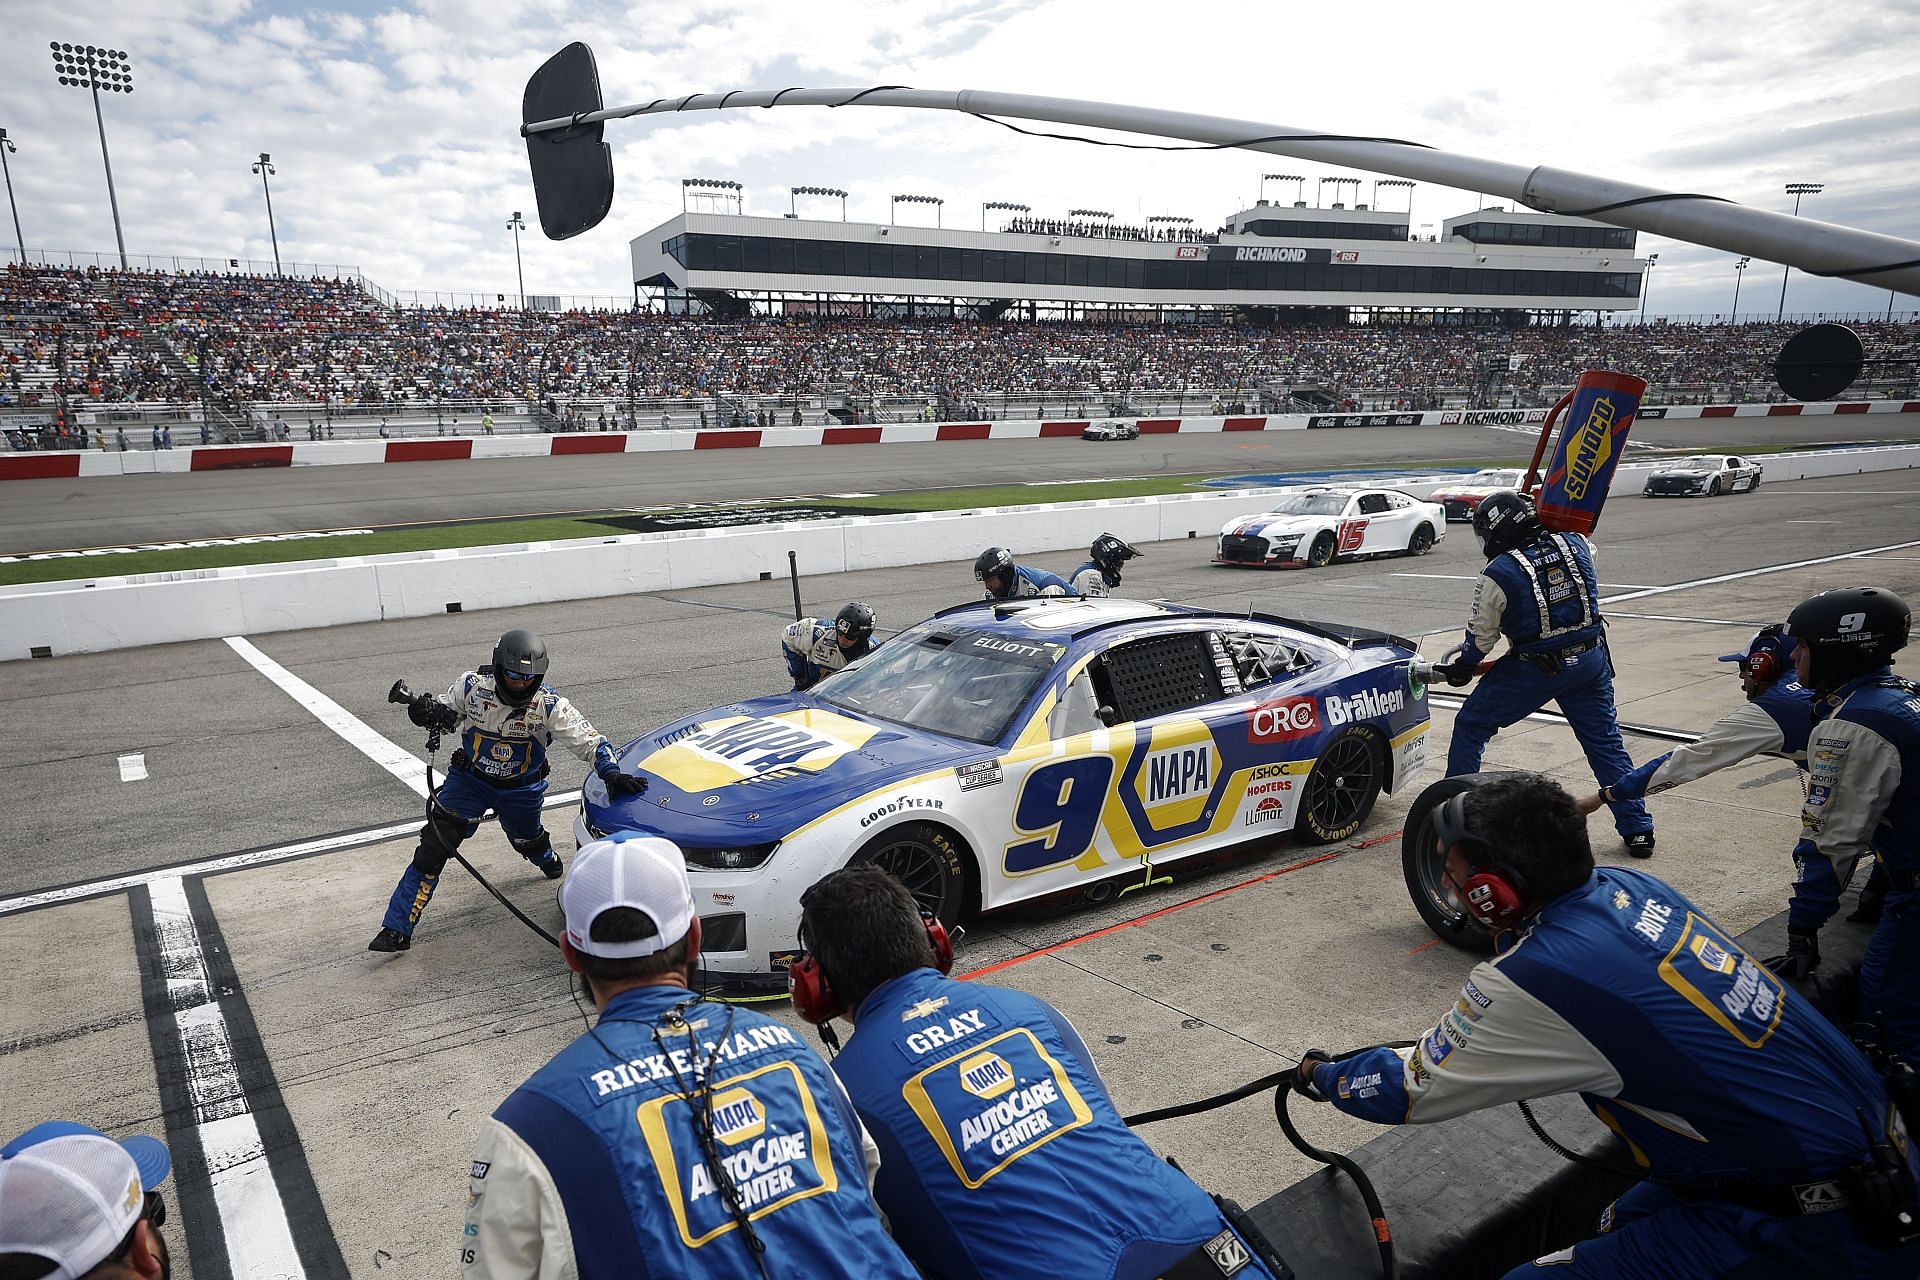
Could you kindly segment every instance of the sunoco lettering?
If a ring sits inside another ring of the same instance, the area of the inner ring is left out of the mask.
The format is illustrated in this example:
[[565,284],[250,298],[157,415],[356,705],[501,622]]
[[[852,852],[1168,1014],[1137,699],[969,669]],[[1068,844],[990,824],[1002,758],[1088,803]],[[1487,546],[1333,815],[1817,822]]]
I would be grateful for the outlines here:
[[1009,1095],[974,1116],[963,1119],[961,1127],[962,1149],[968,1151],[987,1141],[993,1154],[1002,1155],[1052,1127],[1052,1120],[1044,1108],[1060,1099],[1055,1082],[1049,1078]]
[[946,1027],[935,1025],[908,1034],[905,1041],[908,1047],[915,1055],[923,1055],[984,1029],[984,1015],[977,1009],[960,1013],[950,1019]]
[[[597,1097],[604,1097],[654,1081],[672,1081],[676,1075],[685,1077],[697,1074],[698,1070],[693,1057],[684,1049],[676,1048],[664,1053],[637,1058],[588,1074]],[[792,1032],[784,1026],[770,1025],[735,1033],[724,1042],[706,1041],[698,1056],[703,1063],[710,1055],[715,1062],[726,1061],[770,1048],[799,1044]]]
[[1575,500],[1583,498],[1594,475],[1611,454],[1611,429],[1617,415],[1614,404],[1610,399],[1603,397],[1596,400],[1589,418],[1576,435],[1568,452],[1568,472],[1564,487],[1568,497]]

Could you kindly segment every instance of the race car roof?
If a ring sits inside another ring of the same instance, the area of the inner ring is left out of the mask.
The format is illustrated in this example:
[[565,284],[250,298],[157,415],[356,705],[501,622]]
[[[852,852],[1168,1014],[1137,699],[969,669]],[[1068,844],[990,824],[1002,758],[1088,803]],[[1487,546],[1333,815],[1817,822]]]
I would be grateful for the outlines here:
[[1078,638],[1099,630],[1160,618],[1210,618],[1228,621],[1251,619],[1282,625],[1354,648],[1385,644],[1418,650],[1413,640],[1372,628],[1314,621],[1256,612],[1244,613],[1204,609],[1160,601],[1146,601],[1118,598],[1035,597],[1010,600],[976,600],[952,606],[933,615],[983,631],[1018,638]]

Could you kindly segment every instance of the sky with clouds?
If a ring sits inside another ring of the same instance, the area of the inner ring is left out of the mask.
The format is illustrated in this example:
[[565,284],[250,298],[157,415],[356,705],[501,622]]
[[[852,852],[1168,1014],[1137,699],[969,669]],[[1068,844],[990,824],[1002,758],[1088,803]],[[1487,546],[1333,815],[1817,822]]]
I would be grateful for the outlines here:
[[[1171,108],[1321,130],[1403,137],[1490,159],[1558,166],[1785,210],[1784,182],[1825,182],[1801,215],[1920,239],[1920,0],[1615,0],[1607,4],[1224,3],[1200,7],[1114,0],[666,0],[630,5],[597,0],[7,0],[0,56],[0,121],[20,147],[9,159],[25,239],[31,248],[112,251],[113,235],[88,94],[56,84],[48,41],[104,44],[130,52],[135,93],[102,98],[129,252],[271,259],[255,155],[270,151],[281,256],[288,261],[350,264],[385,288],[516,293],[511,211],[535,218],[518,112],[525,79],[558,47],[576,38],[594,47],[609,104],[726,88],[886,84],[1031,92]],[[1261,172],[1348,173],[1252,153],[1140,154],[1022,137],[946,112],[781,109],[610,124],[618,184],[613,212],[600,228],[562,244],[521,235],[528,293],[631,296],[626,241],[680,209],[682,177],[739,180],[748,213],[785,214],[791,185],[845,187],[852,219],[882,221],[894,192],[943,196],[949,225],[977,225],[981,200],[1019,200],[1045,215],[1093,206],[1132,220],[1173,213],[1213,227],[1257,196]],[[1725,313],[1734,293],[1733,255],[1642,236],[1641,252],[1659,251],[1649,313]],[[1884,311],[1886,291],[1794,275],[1788,311]],[[1424,184],[1412,194],[1415,227],[1472,209],[1473,195]],[[1741,291],[1741,314],[1774,310],[1781,273],[1756,263]]]

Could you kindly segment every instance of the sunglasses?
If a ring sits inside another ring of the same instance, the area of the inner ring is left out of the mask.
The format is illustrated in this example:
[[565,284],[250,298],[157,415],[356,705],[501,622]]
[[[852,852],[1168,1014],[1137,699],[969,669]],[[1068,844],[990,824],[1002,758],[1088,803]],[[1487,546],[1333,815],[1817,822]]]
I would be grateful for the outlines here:
[[[151,1191],[145,1193],[142,1209],[138,1221],[145,1221],[156,1229],[165,1224],[166,1218],[166,1209],[165,1202],[160,1193]],[[133,1243],[133,1232],[129,1231],[124,1248],[106,1261],[123,1261],[130,1254]]]

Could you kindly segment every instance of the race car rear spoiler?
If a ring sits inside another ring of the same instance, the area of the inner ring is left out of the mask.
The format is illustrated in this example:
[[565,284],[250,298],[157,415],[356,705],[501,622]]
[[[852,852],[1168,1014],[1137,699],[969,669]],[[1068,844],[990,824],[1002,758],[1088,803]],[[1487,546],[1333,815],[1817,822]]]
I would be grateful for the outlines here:
[[1340,623],[1326,623],[1253,611],[1247,615],[1234,614],[1221,616],[1241,617],[1245,616],[1306,631],[1322,638],[1342,643],[1351,648],[1375,647],[1391,645],[1418,652],[1418,642],[1402,636],[1372,628]]

